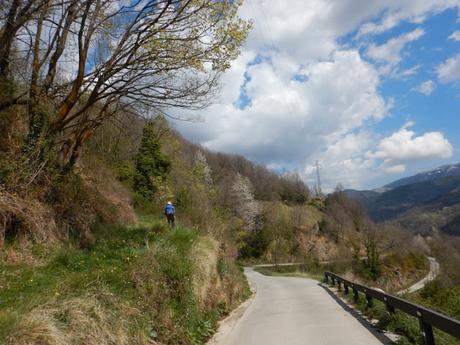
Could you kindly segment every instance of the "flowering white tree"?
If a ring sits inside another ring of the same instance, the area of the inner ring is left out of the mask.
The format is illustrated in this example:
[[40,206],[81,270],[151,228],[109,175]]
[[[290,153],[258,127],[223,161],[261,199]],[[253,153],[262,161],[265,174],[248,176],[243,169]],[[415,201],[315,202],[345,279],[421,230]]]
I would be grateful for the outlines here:
[[246,229],[252,231],[256,231],[262,229],[262,207],[260,203],[254,198],[253,188],[252,184],[248,178],[238,173],[236,177],[235,181],[232,187],[232,195],[235,201],[235,210],[238,215],[244,220]]
[[195,167],[199,172],[204,182],[207,186],[211,186],[213,183],[212,174],[212,170],[209,165],[204,154],[201,150],[198,150],[195,156]]

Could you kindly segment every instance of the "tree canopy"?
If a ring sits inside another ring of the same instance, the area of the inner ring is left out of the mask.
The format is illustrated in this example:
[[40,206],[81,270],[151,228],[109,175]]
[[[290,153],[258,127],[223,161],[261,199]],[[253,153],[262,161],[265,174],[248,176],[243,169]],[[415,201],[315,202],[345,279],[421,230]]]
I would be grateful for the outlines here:
[[15,83],[17,91],[0,95],[0,110],[15,106],[24,106],[29,120],[29,145],[41,152],[44,145],[60,152],[61,166],[73,166],[81,146],[101,124],[120,111],[134,111],[147,117],[167,113],[172,108],[202,108],[210,103],[217,88],[219,78],[239,53],[239,49],[251,25],[237,16],[240,1],[188,0],[143,0],[125,1],[103,0],[6,0],[0,7],[0,83]]

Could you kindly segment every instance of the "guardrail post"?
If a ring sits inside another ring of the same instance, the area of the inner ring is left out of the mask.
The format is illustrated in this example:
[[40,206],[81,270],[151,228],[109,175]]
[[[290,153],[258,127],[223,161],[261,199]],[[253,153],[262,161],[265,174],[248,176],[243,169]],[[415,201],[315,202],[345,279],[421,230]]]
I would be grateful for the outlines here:
[[341,291],[341,281],[339,280],[337,280],[338,286],[338,290]]
[[358,290],[357,291],[354,287],[353,290],[353,296],[354,294],[353,298],[356,303],[359,299],[359,295]]
[[332,281],[332,285],[335,286],[335,278],[333,277],[331,277]]
[[388,299],[385,295],[384,300],[384,301],[386,308],[387,311],[390,315],[394,315],[395,314],[395,310],[394,306],[393,306],[388,303]]
[[327,285],[329,282],[329,278],[326,272],[324,275],[324,280]]
[[435,345],[435,342],[432,327],[430,324],[424,322],[422,318],[420,317],[419,319],[420,329],[423,345]]
[[344,292],[347,296],[349,292],[349,289],[348,285],[344,283]]
[[431,324],[424,322],[422,313],[419,311],[417,311],[418,319],[419,319],[420,331],[423,345],[435,345],[435,342],[432,328]]
[[373,306],[373,299],[370,295],[366,294],[367,306],[368,308],[372,308]]

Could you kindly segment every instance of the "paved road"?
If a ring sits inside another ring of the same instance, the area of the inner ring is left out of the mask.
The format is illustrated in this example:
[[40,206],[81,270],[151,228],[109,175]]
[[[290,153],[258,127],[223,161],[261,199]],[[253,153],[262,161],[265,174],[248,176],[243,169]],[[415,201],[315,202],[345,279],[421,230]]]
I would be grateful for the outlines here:
[[399,294],[410,293],[417,291],[421,289],[429,282],[435,279],[439,273],[440,269],[440,266],[436,258],[432,257],[428,257],[430,264],[430,270],[428,274],[422,279],[413,285],[406,289],[398,292]]
[[218,345],[337,345],[364,345],[383,344],[377,339],[378,334],[373,334],[356,318],[339,304],[317,281],[303,278],[285,277],[271,277],[262,275],[247,267],[245,273],[250,282],[256,286],[256,296],[243,315],[225,335],[221,336]]

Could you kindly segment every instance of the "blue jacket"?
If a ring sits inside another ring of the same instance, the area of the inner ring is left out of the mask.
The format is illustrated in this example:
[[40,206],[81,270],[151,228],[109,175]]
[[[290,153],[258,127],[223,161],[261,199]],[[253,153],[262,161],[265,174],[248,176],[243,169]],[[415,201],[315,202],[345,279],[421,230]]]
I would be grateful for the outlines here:
[[164,209],[165,216],[166,215],[173,215],[175,214],[175,210],[173,205],[171,205],[167,204]]

